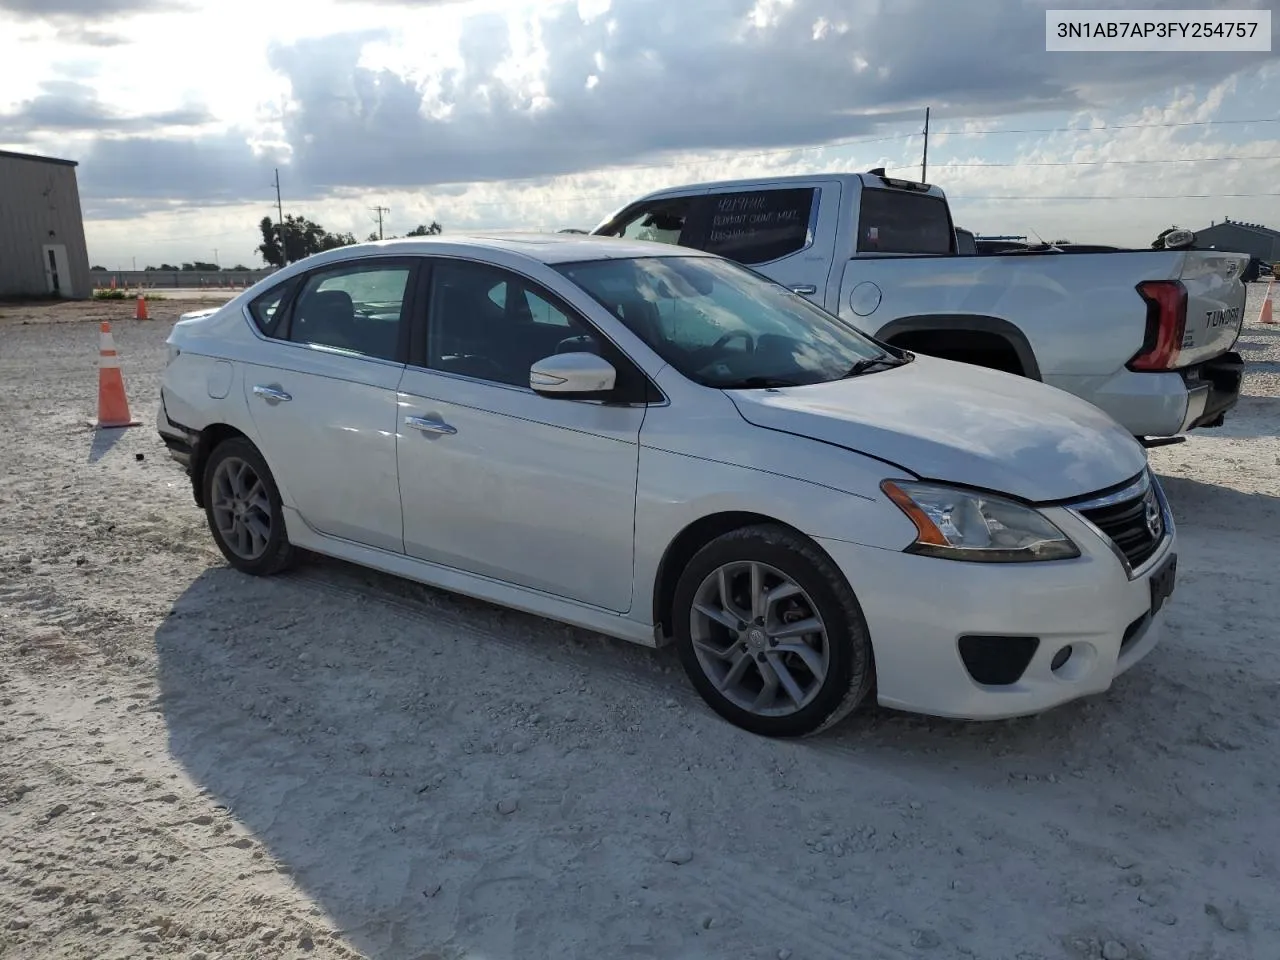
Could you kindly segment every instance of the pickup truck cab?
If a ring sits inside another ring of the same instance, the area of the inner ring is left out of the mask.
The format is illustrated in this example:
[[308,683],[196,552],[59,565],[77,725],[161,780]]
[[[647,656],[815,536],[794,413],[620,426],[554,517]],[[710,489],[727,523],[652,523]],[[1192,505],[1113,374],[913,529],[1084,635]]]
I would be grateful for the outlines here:
[[1246,254],[1193,250],[1078,251],[1058,248],[987,255],[961,252],[947,199],[938,186],[891,178],[878,171],[693,184],[658,191],[625,206],[598,225],[592,234],[661,241],[711,252],[736,260],[808,299],[883,342],[925,354],[980,365],[1042,381],[1094,403],[1142,441],[1153,442],[1199,427],[1218,426],[1239,397],[1243,359],[1232,350],[1244,318]]

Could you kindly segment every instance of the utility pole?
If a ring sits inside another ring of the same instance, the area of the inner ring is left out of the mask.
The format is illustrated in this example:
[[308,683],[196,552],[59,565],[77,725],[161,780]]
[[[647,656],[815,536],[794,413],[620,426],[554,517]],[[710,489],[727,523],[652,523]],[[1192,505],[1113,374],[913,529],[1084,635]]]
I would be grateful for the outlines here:
[[218,249],[213,247],[215,265],[220,268],[220,262],[218,254]]
[[929,128],[930,108],[926,107],[926,113],[924,131],[921,182],[927,182],[927,164],[928,144]]
[[275,179],[274,184],[277,196],[277,202],[278,218],[282,261],[283,265],[288,265],[287,246],[285,240],[285,226],[282,205],[279,175],[278,168],[275,168]]
[[378,236],[379,240],[383,240],[383,215],[391,213],[389,208],[378,205],[370,209],[376,212],[378,224]]

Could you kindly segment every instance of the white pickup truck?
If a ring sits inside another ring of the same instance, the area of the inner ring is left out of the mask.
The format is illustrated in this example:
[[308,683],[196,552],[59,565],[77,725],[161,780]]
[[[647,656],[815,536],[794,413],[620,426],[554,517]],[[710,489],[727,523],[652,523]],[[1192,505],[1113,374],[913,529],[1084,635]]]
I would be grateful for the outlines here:
[[705,183],[660,190],[627,205],[594,228],[594,234],[659,240],[718,253],[741,263],[808,298],[880,340],[918,352],[1004,370],[1043,381],[1092,402],[1148,445],[1168,441],[1193,428],[1217,426],[1239,397],[1244,361],[1233,348],[1242,324],[1246,291],[1240,277],[1249,259],[1245,254],[1193,250],[1045,251],[961,255],[946,195],[936,186],[891,178],[879,171]]

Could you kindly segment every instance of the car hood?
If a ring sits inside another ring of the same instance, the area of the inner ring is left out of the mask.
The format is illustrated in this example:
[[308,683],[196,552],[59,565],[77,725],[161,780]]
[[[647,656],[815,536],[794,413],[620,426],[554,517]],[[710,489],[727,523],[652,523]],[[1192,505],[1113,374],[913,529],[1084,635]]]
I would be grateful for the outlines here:
[[834,382],[770,390],[726,391],[745,420],[757,426],[815,439],[888,461],[927,479],[969,485],[1038,502],[1070,499],[1120,483],[1141,472],[1147,461],[1145,449],[1107,414],[1076,396],[1032,380],[971,365],[921,356],[902,366]]

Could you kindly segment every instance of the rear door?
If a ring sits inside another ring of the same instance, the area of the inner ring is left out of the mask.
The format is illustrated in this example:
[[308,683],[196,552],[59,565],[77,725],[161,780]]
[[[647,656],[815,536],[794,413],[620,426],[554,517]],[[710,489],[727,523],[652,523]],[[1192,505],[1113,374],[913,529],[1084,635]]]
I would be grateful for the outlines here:
[[266,292],[249,308],[263,340],[254,363],[244,365],[246,398],[262,449],[275,476],[304,521],[319,533],[394,552],[404,552],[396,452],[399,405],[396,391],[406,366],[408,322],[402,318],[412,310],[418,260],[414,258],[373,257],[322,266],[303,278],[291,303],[281,312],[283,287]]
[[840,205],[841,183],[833,179],[766,184],[745,184],[711,190],[695,204],[680,243],[723,256],[750,267],[822,306],[827,303],[827,286],[831,275]]
[[1188,366],[1209,360],[1230,349],[1241,331],[1247,290],[1241,276],[1249,259],[1246,254],[1206,251],[1187,251],[1179,278],[1187,292],[1186,320],[1183,339],[1178,358],[1178,366]]

